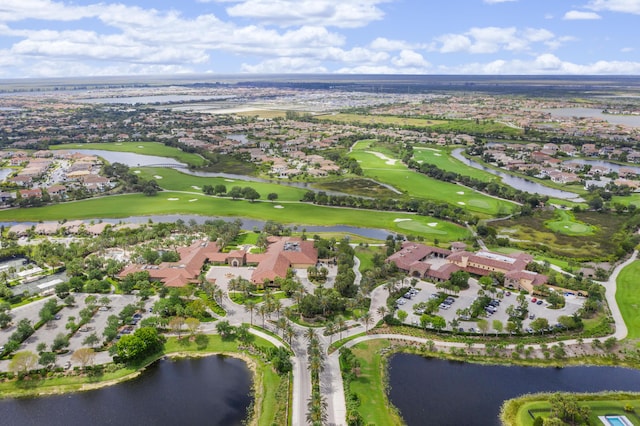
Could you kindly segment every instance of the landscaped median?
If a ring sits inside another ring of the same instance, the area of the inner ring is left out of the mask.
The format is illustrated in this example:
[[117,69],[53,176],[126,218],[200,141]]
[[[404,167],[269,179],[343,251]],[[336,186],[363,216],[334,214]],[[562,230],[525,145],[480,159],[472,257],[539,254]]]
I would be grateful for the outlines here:
[[[555,393],[542,393],[527,395],[506,401],[501,408],[500,418],[504,426],[525,426],[542,425],[543,420],[536,420],[536,418],[546,419],[552,415],[552,407],[555,414],[565,412],[570,413],[574,411],[588,419],[588,424],[593,425],[601,424],[599,417],[625,416],[634,424],[640,424],[640,394],[636,393],[606,392],[607,393],[583,394]],[[574,424],[587,424],[578,422]]]
[[[0,383],[0,397],[6,398],[50,395],[92,390],[117,384],[134,378],[141,374],[148,366],[164,356],[175,357],[197,357],[217,355],[225,355],[239,358],[245,361],[254,374],[253,392],[254,396],[252,425],[267,426],[280,423],[277,419],[287,418],[289,399],[288,394],[290,375],[279,376],[270,365],[261,358],[260,351],[251,351],[235,340],[227,340],[218,335],[207,335],[206,344],[192,342],[187,338],[178,339],[174,337],[168,338],[161,353],[154,354],[137,363],[129,365],[118,364],[90,367],[84,372],[77,368],[72,374],[61,370],[56,371],[40,370],[46,372],[39,374],[30,374],[26,380],[5,380]],[[253,335],[253,347],[262,350],[273,347],[272,343]]]

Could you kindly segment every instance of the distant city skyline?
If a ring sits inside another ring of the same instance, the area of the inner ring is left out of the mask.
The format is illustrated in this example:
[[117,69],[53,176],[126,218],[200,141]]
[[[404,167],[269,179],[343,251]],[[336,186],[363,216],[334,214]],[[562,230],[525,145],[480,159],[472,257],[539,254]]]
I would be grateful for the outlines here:
[[45,0],[2,0],[0,7],[0,79],[23,78],[126,75],[270,73],[414,74],[640,75],[640,47],[638,40],[640,17],[640,0],[578,0],[574,2],[545,0],[455,0],[451,1],[367,0],[161,0],[83,0],[67,1]]

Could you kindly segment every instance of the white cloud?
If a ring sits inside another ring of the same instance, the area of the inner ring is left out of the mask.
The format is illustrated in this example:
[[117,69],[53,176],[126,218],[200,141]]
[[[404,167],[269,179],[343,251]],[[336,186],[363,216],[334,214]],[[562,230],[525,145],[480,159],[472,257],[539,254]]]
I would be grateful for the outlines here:
[[588,8],[598,11],[607,11],[627,13],[636,14],[640,14],[640,0],[593,0],[589,3]]
[[377,5],[391,0],[351,0],[347,1],[341,0],[234,0],[221,2],[226,3],[238,3],[225,9],[230,16],[255,19],[263,23],[283,26],[312,25],[331,26],[345,28],[352,28],[361,27],[383,18],[384,13]]
[[601,19],[601,16],[594,12],[579,11],[573,10],[565,13],[563,17],[564,20],[596,20]]
[[627,53],[635,51],[635,48],[631,47],[623,47],[625,48],[621,48],[620,51],[624,53]]
[[397,51],[405,49],[411,49],[415,47],[415,46],[405,41],[399,40],[391,40],[381,37],[377,37],[372,43],[371,41],[370,47],[375,50],[390,51]]
[[424,58],[421,54],[411,50],[402,50],[398,56],[394,57],[391,61],[396,67],[405,68],[428,68],[430,65]]
[[442,66],[437,68],[436,72],[447,74],[470,74],[527,75],[543,75],[547,74],[560,75],[610,75],[614,74],[625,75],[636,75],[640,73],[640,62],[620,61],[599,61],[588,64],[578,64],[562,60],[553,54],[542,54],[529,61],[519,60],[496,60],[486,63],[472,63],[454,66]]
[[312,60],[305,58],[276,58],[278,59],[267,60],[255,65],[247,64],[242,64],[241,71],[245,73],[325,73],[329,71],[316,60]]
[[516,52],[525,52],[530,50],[535,43],[542,43],[550,48],[556,48],[569,39],[562,37],[557,37],[549,30],[542,28],[526,28],[520,30],[514,27],[475,27],[462,34],[445,34],[435,38],[435,49],[442,53],[464,52],[478,54],[490,54],[504,50]]

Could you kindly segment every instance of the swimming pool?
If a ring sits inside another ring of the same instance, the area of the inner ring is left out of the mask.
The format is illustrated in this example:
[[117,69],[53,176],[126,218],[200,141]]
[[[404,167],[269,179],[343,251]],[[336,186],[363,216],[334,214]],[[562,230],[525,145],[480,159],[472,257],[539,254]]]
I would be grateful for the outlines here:
[[632,423],[628,420],[626,416],[619,416],[615,415],[617,416],[600,416],[599,418],[605,426],[632,426]]

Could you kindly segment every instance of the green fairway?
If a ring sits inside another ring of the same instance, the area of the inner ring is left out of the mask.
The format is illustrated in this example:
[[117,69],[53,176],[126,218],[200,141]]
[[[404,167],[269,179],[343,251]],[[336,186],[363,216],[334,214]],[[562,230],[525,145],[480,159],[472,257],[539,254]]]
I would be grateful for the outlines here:
[[84,149],[99,150],[117,152],[125,152],[165,157],[171,158],[184,163],[198,167],[206,164],[206,160],[197,154],[187,153],[177,148],[167,146],[161,143],[155,142],[122,142],[120,143],[92,143],[74,144],[52,145],[48,149],[57,150],[67,150],[71,151],[75,149]]
[[628,330],[627,339],[635,339],[640,337],[640,279],[640,261],[636,261],[623,269],[620,273],[617,279],[617,283],[616,300]]
[[334,226],[339,225],[380,229],[407,234],[406,222],[415,222],[419,231],[411,231],[415,235],[421,235],[429,239],[437,238],[441,241],[456,241],[468,237],[468,230],[463,227],[431,217],[398,212],[385,212],[318,206],[311,204],[292,202],[250,202],[242,200],[233,200],[193,194],[166,191],[150,197],[139,194],[131,194],[98,198],[34,208],[5,210],[0,212],[0,221],[54,221],[66,219],[117,218],[170,214],[192,214],[206,216],[217,216],[247,218],[261,220],[271,220],[287,224]]
[[556,232],[571,236],[583,236],[592,235],[597,231],[596,227],[577,220],[574,216],[572,212],[565,210],[555,210],[555,219],[545,222],[545,226],[546,226],[553,231]]
[[146,179],[155,179],[158,185],[167,190],[174,191],[184,191],[197,193],[201,194],[204,185],[225,185],[228,192],[233,186],[248,187],[252,187],[260,194],[262,200],[266,200],[269,193],[274,193],[278,194],[278,199],[274,202],[281,201],[298,201],[302,199],[307,190],[289,186],[276,184],[212,177],[203,177],[193,176],[179,171],[175,169],[165,168],[132,168],[135,174],[138,170],[140,176]]
[[405,194],[412,197],[433,200],[439,202],[445,202],[482,215],[493,216],[501,212],[510,212],[515,204],[505,201],[496,199],[456,184],[440,181],[411,170],[398,159],[393,158],[393,154],[379,148],[371,148],[373,141],[361,141],[354,145],[351,155],[358,161],[366,176],[391,185]]
[[415,160],[419,163],[425,163],[432,164],[445,171],[452,172],[477,179],[481,181],[489,182],[494,181],[500,182],[499,178],[492,174],[466,165],[452,156],[450,149],[439,147],[422,147],[416,146],[413,151]]

